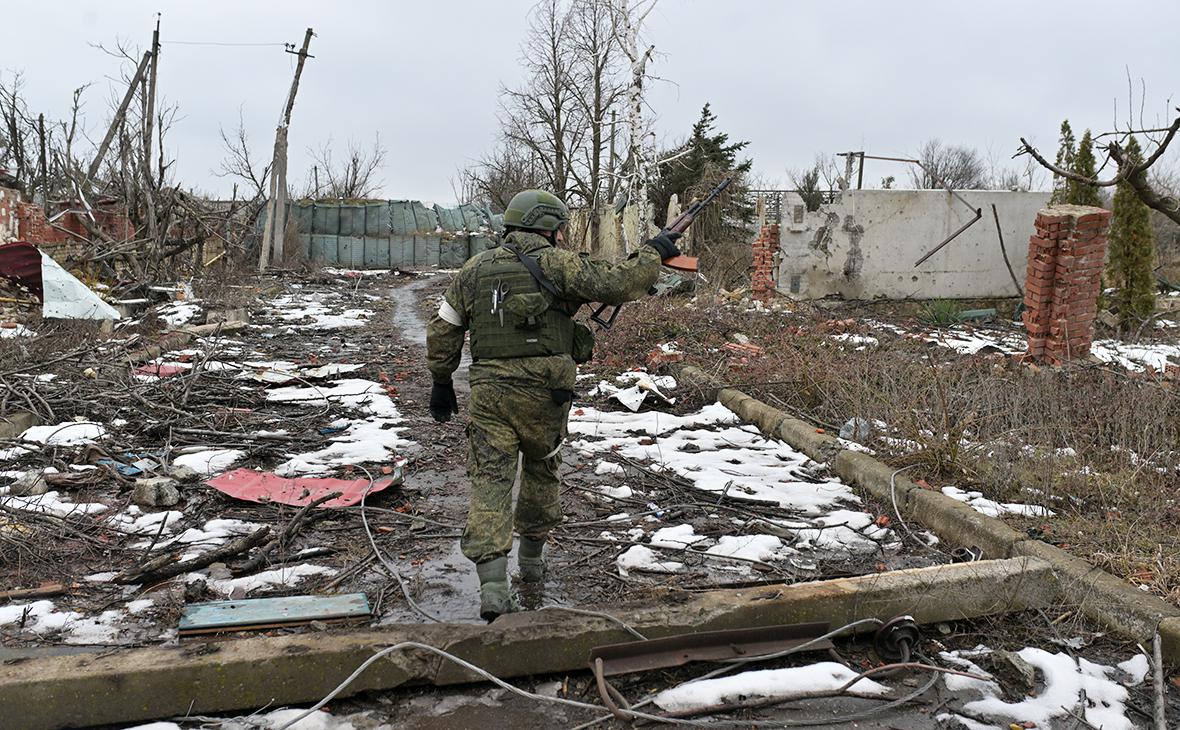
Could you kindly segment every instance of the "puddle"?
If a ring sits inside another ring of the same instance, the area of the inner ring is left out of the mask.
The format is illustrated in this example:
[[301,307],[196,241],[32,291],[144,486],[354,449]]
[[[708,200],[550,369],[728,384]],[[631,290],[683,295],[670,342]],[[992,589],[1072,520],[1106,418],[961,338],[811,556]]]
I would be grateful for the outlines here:
[[[444,622],[483,623],[479,616],[479,584],[474,565],[460,551],[457,539],[435,557],[427,558],[418,566],[403,570],[403,576],[414,600],[425,610]],[[550,570],[542,589],[519,581],[514,547],[509,564],[509,573],[515,599],[522,610],[529,610],[551,605],[576,605],[569,598],[563,581]],[[423,622],[423,618],[406,603],[397,586],[393,584],[382,608],[382,617],[377,625]]]

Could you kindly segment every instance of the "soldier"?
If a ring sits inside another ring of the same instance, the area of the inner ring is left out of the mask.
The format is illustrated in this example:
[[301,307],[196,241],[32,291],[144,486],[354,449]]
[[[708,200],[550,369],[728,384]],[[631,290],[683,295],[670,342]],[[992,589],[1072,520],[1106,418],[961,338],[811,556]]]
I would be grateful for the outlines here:
[[[578,364],[592,358],[592,331],[572,318],[583,304],[593,302],[616,305],[643,297],[656,281],[662,260],[680,254],[674,242],[681,234],[666,231],[645,242],[636,254],[616,265],[558,248],[564,241],[569,214],[566,205],[552,193],[528,189],[513,197],[503,217],[506,234],[503,244],[470,258],[452,282],[427,332],[428,365],[433,378],[430,412],[441,423],[459,411],[451,377],[459,365],[466,331],[470,333],[470,421],[468,425],[468,470],[472,492],[460,549],[476,566],[481,585],[481,616],[489,621],[513,609],[507,577],[507,556],[512,546],[514,524],[521,537],[518,557],[521,579],[539,583],[544,577],[543,549],[547,534],[561,519],[558,472]],[[513,518],[512,493],[520,453],[521,485]]]

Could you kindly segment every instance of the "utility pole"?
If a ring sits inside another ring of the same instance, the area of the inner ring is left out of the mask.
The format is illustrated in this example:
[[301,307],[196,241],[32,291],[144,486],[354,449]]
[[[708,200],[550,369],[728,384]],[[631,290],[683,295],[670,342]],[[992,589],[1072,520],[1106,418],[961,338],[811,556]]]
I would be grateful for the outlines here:
[[313,198],[318,199],[319,195],[320,187],[318,172],[318,165],[314,165],[313,168],[314,190],[313,194]]
[[275,260],[280,260],[283,255],[287,200],[286,167],[287,163],[287,145],[288,129],[301,75],[306,59],[312,57],[308,53],[311,38],[314,34],[312,28],[307,28],[301,50],[296,52],[287,47],[286,52],[298,55],[298,61],[286,103],[276,133],[271,172],[270,196],[267,203],[267,213],[260,250],[259,271],[266,271],[273,250]]
[[143,106],[143,156],[142,167],[147,203],[147,218],[150,235],[157,246],[161,245],[158,229],[157,212],[155,208],[155,198],[153,190],[152,157],[152,142],[158,69],[160,15],[158,12],[156,26],[153,33],[150,68],[144,83],[146,87]]
[[87,178],[92,181],[99,169],[107,151],[117,132],[121,127],[124,117],[152,57],[151,51],[146,51],[135,73],[131,79],[126,92],[112,119],[111,123],[102,141],[99,146],[87,172]]
[[49,196],[48,174],[46,150],[46,135],[44,121],[44,115],[43,113],[38,116],[39,152],[40,173],[43,202],[43,208],[48,216],[50,203]]

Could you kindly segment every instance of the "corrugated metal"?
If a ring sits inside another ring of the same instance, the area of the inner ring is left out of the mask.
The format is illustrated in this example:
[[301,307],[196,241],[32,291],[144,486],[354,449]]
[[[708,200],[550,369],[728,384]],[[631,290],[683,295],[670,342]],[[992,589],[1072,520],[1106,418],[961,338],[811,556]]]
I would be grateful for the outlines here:
[[15,242],[0,245],[0,275],[21,284],[39,299],[43,299],[42,260],[40,252],[33,244],[25,242]]

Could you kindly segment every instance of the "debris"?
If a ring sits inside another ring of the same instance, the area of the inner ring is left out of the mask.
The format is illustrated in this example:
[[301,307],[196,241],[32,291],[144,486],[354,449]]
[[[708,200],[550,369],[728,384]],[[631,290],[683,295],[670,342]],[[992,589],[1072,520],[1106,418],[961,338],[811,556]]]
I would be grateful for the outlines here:
[[43,495],[49,491],[49,486],[45,478],[44,472],[30,471],[17,478],[8,488],[8,494],[15,496],[24,497]]
[[858,417],[854,417],[845,422],[838,434],[839,438],[863,444],[870,440],[873,428],[872,423],[866,419]]
[[122,572],[113,579],[116,584],[153,584],[172,577],[195,571],[227,558],[242,554],[263,543],[271,532],[270,526],[264,526],[252,533],[188,560],[177,561],[175,553],[165,553],[135,568]]
[[141,366],[134,371],[135,375],[139,376],[161,378],[165,378],[180,374],[187,372],[189,368],[177,364],[155,363],[150,363]]
[[396,466],[394,476],[375,480],[363,479],[348,480],[332,478],[284,478],[272,472],[260,472],[249,469],[237,469],[206,481],[207,485],[234,498],[254,502],[275,502],[302,507],[331,492],[339,492],[341,496],[323,503],[323,507],[331,508],[352,506],[359,503],[363,495],[372,494],[402,483],[402,463]]
[[178,625],[180,637],[222,632],[256,630],[295,626],[314,622],[335,623],[351,619],[367,618],[371,613],[365,593],[325,596],[293,596],[209,602],[185,606]]
[[47,318],[114,320],[122,319],[120,312],[104,301],[88,287],[58,264],[55,260],[41,251],[42,264],[41,271],[43,290],[42,315]]
[[174,464],[172,467],[167,470],[167,475],[179,482],[195,482],[200,478],[200,474],[195,470],[190,467],[182,465],[178,466]]
[[762,347],[752,344],[741,344],[733,342],[728,342],[722,347],[729,351],[745,355],[761,355],[764,351]]
[[177,504],[181,500],[176,480],[170,477],[164,476],[162,477],[142,478],[136,480],[132,492],[132,500],[135,504],[146,507],[169,507]]
[[1007,651],[995,651],[978,658],[978,664],[989,672],[998,683],[1009,701],[1018,701],[1023,699],[1035,690],[1037,683],[1036,669],[1018,654]]
[[34,588],[16,589],[4,591],[0,591],[0,600],[13,600],[31,598],[39,598],[59,595],[76,586],[67,586],[61,583],[45,583],[38,587]]
[[754,656],[770,654],[797,647],[805,643],[809,644],[807,651],[827,651],[835,647],[829,639],[814,640],[828,632],[830,624],[826,622],[774,625],[755,629],[737,629],[686,633],[654,639],[599,646],[590,650],[591,667],[601,660],[601,674],[606,677],[629,673],[681,666],[692,661],[728,661]]
[[958,317],[959,321],[978,321],[980,322],[993,320],[997,314],[996,308],[983,308],[985,309],[966,310],[959,312]]

